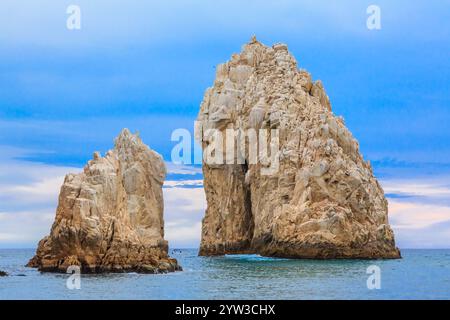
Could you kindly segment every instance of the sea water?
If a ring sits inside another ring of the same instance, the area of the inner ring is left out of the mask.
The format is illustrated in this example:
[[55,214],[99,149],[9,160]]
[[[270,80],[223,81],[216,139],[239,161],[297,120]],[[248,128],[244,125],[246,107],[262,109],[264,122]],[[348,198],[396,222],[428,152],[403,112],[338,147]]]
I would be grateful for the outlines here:
[[[198,257],[196,249],[184,249],[170,250],[170,254],[179,261],[185,271],[158,275],[133,273],[117,274],[81,275],[79,290],[67,284],[70,274],[43,273],[24,266],[34,254],[34,249],[0,249],[0,270],[8,272],[9,276],[0,278],[0,299],[450,299],[450,250],[402,250],[403,259],[389,260],[302,260],[267,258],[256,255],[237,255],[218,257]],[[373,270],[379,270],[379,290],[370,284]]]

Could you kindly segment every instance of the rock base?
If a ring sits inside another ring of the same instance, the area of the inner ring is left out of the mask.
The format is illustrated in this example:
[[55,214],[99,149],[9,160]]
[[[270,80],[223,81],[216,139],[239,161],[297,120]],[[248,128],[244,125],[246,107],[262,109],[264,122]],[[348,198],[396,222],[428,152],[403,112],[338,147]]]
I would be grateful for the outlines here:
[[[69,256],[61,258],[50,257],[45,259],[36,256],[28,262],[27,267],[31,267],[36,268],[40,271],[45,272],[49,272],[66,273],[70,266],[79,266],[81,273],[87,274],[94,273],[125,273],[132,272],[152,274],[168,273],[169,272],[182,271],[181,267],[178,263],[176,259],[168,257],[165,253],[158,248],[151,248],[146,250],[151,253],[148,257],[137,260],[124,260],[120,263],[109,260],[91,264],[86,261],[86,258],[80,258],[76,256]],[[159,255],[153,255],[158,251]]]

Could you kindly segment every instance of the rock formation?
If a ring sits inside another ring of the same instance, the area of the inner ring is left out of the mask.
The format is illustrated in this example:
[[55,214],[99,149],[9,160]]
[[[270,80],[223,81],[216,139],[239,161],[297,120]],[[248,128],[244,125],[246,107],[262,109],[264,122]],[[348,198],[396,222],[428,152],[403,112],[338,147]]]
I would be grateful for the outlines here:
[[[342,117],[337,117],[332,113],[329,99],[320,81],[312,81],[310,73],[298,68],[296,61],[283,43],[268,47],[253,38],[249,44],[244,45],[241,53],[233,55],[231,60],[217,67],[214,85],[206,91],[198,118],[200,128],[197,132],[197,139],[201,139],[203,149],[207,150],[212,143],[210,131],[215,129],[222,133],[221,137],[223,145],[227,144],[226,128],[245,138],[243,153],[235,152],[232,164],[210,163],[204,159],[203,168],[207,207],[203,222],[200,255],[217,255],[239,253],[257,253],[267,256],[299,258],[400,258],[400,253],[395,244],[393,232],[388,223],[388,205],[381,187],[373,174],[370,163],[364,161],[359,151],[359,145],[345,126]],[[249,149],[253,146],[247,133],[251,129],[268,131],[264,141],[258,140],[258,149],[264,144],[273,147],[278,140],[276,156],[264,161],[259,157],[256,163],[251,162]],[[273,165],[275,160],[277,170],[268,174],[263,171]],[[211,152],[222,152],[225,159],[227,147]]]
[[5,272],[0,270],[0,277],[5,277],[9,275]]
[[115,148],[107,152],[104,158],[97,151],[80,174],[68,174],[61,189],[56,216],[50,234],[39,242],[36,256],[29,261],[28,266],[38,268],[42,271],[65,272],[70,265],[79,265],[83,273],[98,272],[125,272],[132,271],[148,273],[159,273],[180,270],[176,260],[168,257],[168,243],[164,239],[163,202],[162,187],[166,172],[165,165],[160,155],[148,148],[139,137],[124,129],[115,141]]

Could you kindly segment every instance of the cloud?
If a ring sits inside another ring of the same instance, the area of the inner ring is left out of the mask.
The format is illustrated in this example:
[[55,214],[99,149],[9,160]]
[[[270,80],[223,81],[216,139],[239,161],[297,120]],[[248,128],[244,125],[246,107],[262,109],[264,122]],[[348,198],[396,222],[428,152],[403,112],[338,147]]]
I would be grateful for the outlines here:
[[[48,234],[55,215],[59,190],[65,174],[72,172],[80,172],[81,168],[55,166],[15,159],[20,156],[26,155],[29,151],[23,149],[0,147],[0,198],[0,247],[35,247],[40,239]],[[450,193],[449,178],[444,175],[418,179],[389,179],[380,181],[388,196],[389,204],[389,218],[396,235],[397,242],[400,247],[425,248],[437,248],[450,247],[450,204],[448,200]],[[169,172],[177,171],[179,175],[177,180],[167,180],[163,188],[165,211],[165,236],[172,248],[179,247],[198,247],[201,235],[201,223],[206,207],[206,202],[202,179],[196,179],[200,168],[185,167],[176,169],[169,164]]]
[[202,188],[185,188],[175,187],[173,188],[169,188],[163,189],[165,200],[167,200],[166,209],[174,209],[174,205],[179,210],[168,210],[171,211],[175,211],[180,212],[179,214],[183,215],[187,213],[190,213],[203,207],[205,203],[205,197],[204,192]]
[[169,245],[173,248],[197,248],[200,242],[201,228],[201,221],[194,222],[189,220],[180,220],[178,221],[173,221],[166,223],[165,228],[165,238],[169,241]]
[[[395,229],[413,229],[418,230],[435,225],[433,224],[450,221],[450,207],[436,205],[432,205],[420,203],[405,202],[389,199],[389,206],[390,222]],[[450,246],[450,239],[448,239],[449,243]]]
[[439,249],[438,248],[446,249],[450,248],[450,220],[433,224],[426,227],[420,228],[412,228],[408,229],[404,228],[393,228],[396,235],[396,242],[398,247],[403,248]]
[[405,180],[395,181],[397,180],[391,181],[383,181],[383,187],[386,193],[390,193],[404,195],[416,196],[435,197],[450,197],[450,190],[449,186],[444,184],[440,185],[438,181],[411,181]]
[[20,201],[24,199],[28,203],[47,203],[52,201],[58,197],[58,192],[64,180],[64,176],[58,176],[56,177],[48,178],[44,178],[40,181],[39,181],[24,185],[0,185],[0,191],[1,197],[5,202]]
[[48,208],[48,210],[34,210],[30,208],[31,211],[0,212],[0,247],[33,247],[37,245],[38,241],[48,234],[55,215],[54,208]]
[[[82,168],[55,166],[16,159],[34,152],[30,150],[2,146],[0,152],[0,247],[35,247],[40,239],[48,234],[54,219],[55,215],[60,188],[67,173],[79,173]],[[182,181],[165,181],[167,188],[163,188],[165,205],[166,238],[172,247],[198,247],[200,237],[201,219],[204,213],[205,205],[205,198],[201,180],[186,180]],[[191,177],[199,172],[198,168],[193,167],[169,165],[169,172],[174,172]]]
[[[92,151],[100,151],[104,153],[113,147],[115,138],[123,128],[128,128],[133,132],[139,132],[141,139],[148,145],[163,156],[168,167],[168,174],[172,175],[179,174],[201,174],[201,167],[174,165],[170,163],[172,148],[178,143],[170,140],[173,131],[179,128],[185,128],[192,131],[194,124],[194,118],[184,115],[168,115],[154,114],[142,116],[112,117],[108,118],[100,117],[85,119],[73,119],[65,121],[55,120],[40,120],[32,119],[6,120],[0,119],[0,151],[6,153],[4,156],[0,154],[0,162],[4,163],[2,158],[25,160],[29,162],[42,162],[67,166],[67,164],[77,167],[83,166],[92,156]],[[123,111],[126,112],[126,108],[122,107]],[[28,170],[24,164],[23,169]],[[14,144],[15,148],[9,147]]]
[[52,212],[56,206],[59,190],[63,182],[65,174],[72,172],[76,173],[82,170],[77,168],[62,166],[61,167],[39,163],[17,160],[16,157],[25,156],[31,152],[21,149],[0,147],[0,212],[18,212],[42,210]]
[[65,174],[72,172],[78,172],[82,169],[70,167],[62,167],[32,162],[17,160],[18,157],[25,156],[35,151],[23,149],[0,146],[0,247],[34,247],[41,238],[48,234],[55,215],[59,190],[63,182]]
[[182,188],[199,187],[203,187],[203,180],[180,180],[178,181],[165,181],[164,186],[166,188],[180,187]]
[[200,167],[184,165],[176,165],[170,162],[166,162],[166,165],[168,174],[174,174],[193,175],[202,174],[202,168]]
[[389,220],[395,232],[397,243],[400,247],[417,248],[450,248],[450,203],[449,199],[450,193],[449,178],[445,176],[429,177],[418,180],[409,179],[380,181],[387,194],[389,205]]

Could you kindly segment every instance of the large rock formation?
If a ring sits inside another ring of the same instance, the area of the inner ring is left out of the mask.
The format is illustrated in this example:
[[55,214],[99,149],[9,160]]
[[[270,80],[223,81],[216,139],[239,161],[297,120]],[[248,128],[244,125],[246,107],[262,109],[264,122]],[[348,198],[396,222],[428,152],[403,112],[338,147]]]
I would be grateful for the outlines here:
[[[268,47],[254,39],[244,46],[242,52],[232,56],[231,60],[218,66],[214,86],[207,89],[198,118],[201,125],[197,133],[206,152],[216,157],[220,149],[211,146],[212,141],[223,139],[223,145],[227,144],[226,129],[233,129],[241,140],[252,129],[266,129],[268,133],[265,138],[258,140],[260,151],[264,144],[277,147],[278,153],[252,163],[249,150],[254,144],[245,139],[245,150],[240,155],[236,150],[232,164],[210,163],[204,160],[203,169],[207,208],[203,223],[200,255],[217,255],[239,253],[257,253],[267,256],[302,258],[399,258],[401,252],[395,247],[394,234],[388,223],[388,205],[381,187],[373,174],[370,163],[364,161],[359,151],[358,143],[345,126],[342,118],[333,115],[329,100],[320,81],[313,82],[309,73],[298,68],[296,61],[283,43]],[[222,133],[221,139],[211,133],[215,129]]]
[[36,256],[29,261],[28,266],[38,268],[43,271],[65,272],[70,265],[77,265],[81,267],[82,272],[122,272],[131,271],[153,273],[174,271],[180,269],[176,260],[168,257],[168,243],[164,239],[163,202],[162,187],[166,172],[165,165],[160,155],[148,148],[139,137],[124,129],[115,141],[115,148],[102,157],[96,152],[80,174],[68,174],[61,189],[55,221],[49,235],[39,242]]

